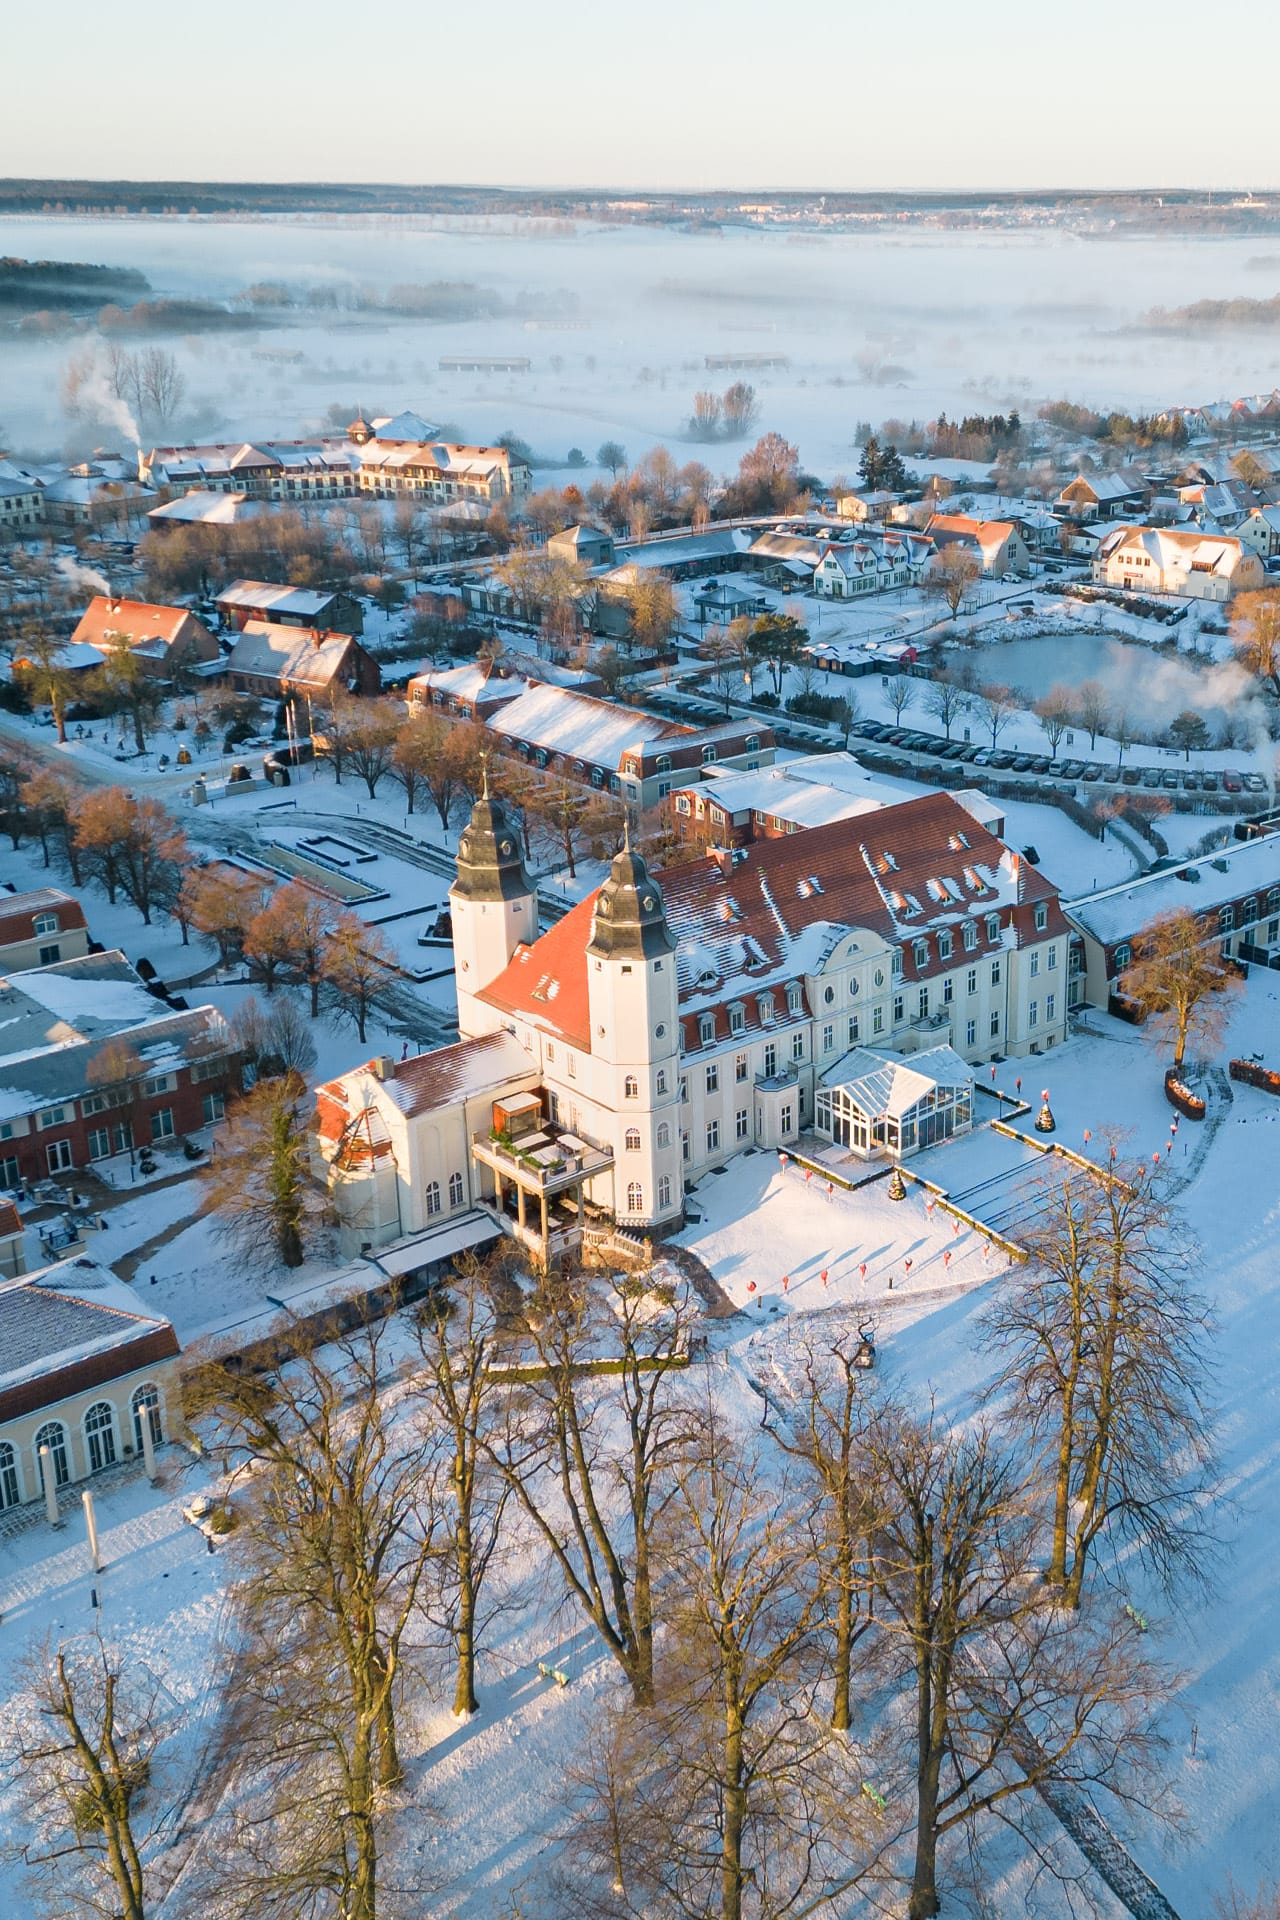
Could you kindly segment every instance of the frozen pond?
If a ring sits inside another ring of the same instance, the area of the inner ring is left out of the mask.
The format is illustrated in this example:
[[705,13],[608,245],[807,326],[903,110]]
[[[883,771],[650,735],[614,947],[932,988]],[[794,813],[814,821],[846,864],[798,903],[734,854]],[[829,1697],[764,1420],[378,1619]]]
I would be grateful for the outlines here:
[[[522,218],[57,218],[0,217],[0,254],[133,266],[146,273],[156,297],[231,296],[262,281],[338,303],[287,310],[273,324],[169,338],[186,378],[187,400],[170,433],[226,439],[289,433],[322,420],[330,407],[418,411],[477,440],[514,429],[550,462],[617,438],[633,460],[658,440],[720,472],[736,466],[742,443],[680,444],[696,390],[740,378],[736,368],[706,368],[706,357],[766,356],[786,363],[741,373],[760,393],[760,423],[798,442],[803,463],[825,478],[855,471],[857,422],[1035,406],[1051,396],[1138,409],[1269,389],[1276,377],[1271,339],[1245,330],[1148,333],[1137,325],[1146,308],[1235,295],[1272,296],[1280,285],[1280,259],[1249,239],[1080,237],[1062,230],[882,233],[792,229],[700,231]],[[87,339],[33,338],[0,331],[0,413],[6,446],[27,453],[85,450],[86,427],[68,422],[59,391],[67,360]],[[486,317],[429,321],[367,309],[395,288],[430,283],[479,289]],[[440,358],[462,354],[528,358],[527,372],[442,371]]]
[[1002,683],[1019,689],[1034,703],[1057,684],[1075,688],[1089,679],[1103,685],[1115,712],[1125,712],[1140,738],[1161,732],[1176,715],[1188,709],[1202,714],[1213,728],[1231,711],[1238,720],[1242,703],[1249,703],[1250,678],[1232,662],[1212,663],[1155,651],[1127,640],[1096,633],[1078,633],[1036,636],[984,644],[951,656],[952,662],[968,671],[969,663],[979,684]]

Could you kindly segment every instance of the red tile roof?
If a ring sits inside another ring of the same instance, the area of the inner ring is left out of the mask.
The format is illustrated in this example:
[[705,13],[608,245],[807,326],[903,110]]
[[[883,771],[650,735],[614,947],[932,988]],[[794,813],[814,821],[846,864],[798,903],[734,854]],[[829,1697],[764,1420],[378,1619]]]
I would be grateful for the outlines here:
[[124,634],[132,646],[159,639],[171,644],[181,635],[189,623],[197,629],[203,624],[186,608],[95,596],[81,618],[72,637],[74,642],[99,645],[109,636]]
[[515,1012],[557,1034],[578,1048],[590,1051],[590,1027],[586,949],[590,937],[595,898],[594,891],[530,946],[520,946],[509,964],[478,997],[505,1011]]

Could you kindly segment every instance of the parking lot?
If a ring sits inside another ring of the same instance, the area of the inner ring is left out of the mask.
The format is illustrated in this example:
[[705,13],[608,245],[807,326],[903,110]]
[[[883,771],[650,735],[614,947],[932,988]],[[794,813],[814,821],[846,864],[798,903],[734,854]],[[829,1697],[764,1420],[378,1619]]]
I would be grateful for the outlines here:
[[1267,782],[1259,772],[1199,770],[1190,766],[1172,767],[1126,766],[955,742],[917,730],[874,721],[859,721],[851,729],[851,738],[895,751],[959,764],[1097,785],[1204,794],[1266,794]]

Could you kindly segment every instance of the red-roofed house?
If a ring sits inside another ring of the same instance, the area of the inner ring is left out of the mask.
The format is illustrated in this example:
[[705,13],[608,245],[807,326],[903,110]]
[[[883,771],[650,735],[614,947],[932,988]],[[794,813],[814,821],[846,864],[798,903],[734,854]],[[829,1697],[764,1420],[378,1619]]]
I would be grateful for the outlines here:
[[96,663],[86,655],[73,655],[68,664],[82,667],[100,663],[110,652],[126,647],[151,674],[167,678],[180,668],[217,661],[220,649],[211,631],[188,609],[95,595],[72,635],[72,647],[92,649],[99,657]]
[[1020,528],[1014,521],[981,521],[964,515],[933,515],[925,530],[940,555],[953,546],[970,553],[986,575],[998,576],[1006,573],[1029,574],[1031,569],[1030,556]]

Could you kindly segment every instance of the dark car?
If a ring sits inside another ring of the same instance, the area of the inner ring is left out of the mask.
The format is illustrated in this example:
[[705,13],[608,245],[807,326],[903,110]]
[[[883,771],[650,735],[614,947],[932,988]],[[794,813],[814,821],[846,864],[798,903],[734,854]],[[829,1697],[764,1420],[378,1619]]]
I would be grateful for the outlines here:
[[1122,777],[1123,784],[1130,786],[1139,784],[1142,776],[1142,769],[1135,767],[1128,767],[1123,770]]
[[1203,791],[1216,793],[1220,787],[1220,776],[1216,771],[1206,770],[1201,777],[1201,783]]
[[1006,770],[1012,767],[1015,757],[1012,752],[1005,750],[997,750],[991,754],[989,764],[997,770]]
[[1069,759],[1058,763],[1058,771],[1064,776],[1071,779],[1077,779],[1081,777],[1084,771],[1084,762],[1077,760]]
[[1085,781],[1096,782],[1104,780],[1108,777],[1108,768],[1098,763],[1087,763],[1082,776]]
[[1011,769],[1018,772],[1026,772],[1032,770],[1034,764],[1033,757],[1025,754],[1016,754],[1011,763]]
[[1182,783],[1185,790],[1192,791],[1199,791],[1201,787],[1201,775],[1197,770],[1187,769],[1182,772]]
[[1175,770],[1166,770],[1162,776],[1161,785],[1163,789],[1173,791],[1178,789],[1181,784],[1181,774]]
[[1159,768],[1149,767],[1142,770],[1141,783],[1145,789],[1154,789],[1159,787],[1161,782],[1161,772]]
[[945,744],[938,749],[939,757],[954,761],[960,759],[966,750],[963,743],[950,742]]
[[1030,764],[1030,770],[1038,774],[1044,774],[1055,770],[1055,764],[1051,757],[1046,755],[1036,755],[1031,757]]

